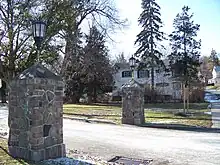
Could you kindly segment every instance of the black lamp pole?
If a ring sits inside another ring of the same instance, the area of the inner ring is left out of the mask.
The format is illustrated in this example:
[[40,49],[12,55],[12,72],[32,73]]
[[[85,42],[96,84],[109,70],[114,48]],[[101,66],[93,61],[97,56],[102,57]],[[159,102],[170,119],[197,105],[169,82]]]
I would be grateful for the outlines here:
[[36,46],[37,46],[37,63],[39,63],[39,55],[41,47],[41,44],[45,36],[46,27],[46,23],[42,21],[33,21],[32,24],[32,31]]
[[133,56],[132,54],[132,56],[129,60],[129,64],[132,72],[132,81],[134,78],[134,71],[136,64],[136,60]]

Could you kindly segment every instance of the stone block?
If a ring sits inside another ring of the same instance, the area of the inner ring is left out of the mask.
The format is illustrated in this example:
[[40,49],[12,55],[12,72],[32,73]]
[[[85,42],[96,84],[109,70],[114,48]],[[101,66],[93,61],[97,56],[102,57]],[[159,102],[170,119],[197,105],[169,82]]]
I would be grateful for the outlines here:
[[39,120],[43,120],[43,114],[39,113],[35,113],[35,114],[32,113],[31,116],[32,121],[33,120],[37,120],[35,121]]
[[31,127],[31,130],[29,131],[37,133],[43,132],[43,125],[39,126],[37,126],[33,127],[35,126]]
[[132,124],[133,126],[134,122],[134,119],[132,118],[122,118],[122,124]]
[[31,132],[32,136],[32,138],[39,138],[43,137],[43,130],[40,132]]
[[28,84],[32,84],[30,85],[34,84],[34,81],[36,80],[32,79],[27,79],[26,82]]
[[18,106],[18,104],[17,100],[9,100],[9,104],[12,106]]
[[55,107],[63,107],[63,101],[54,101],[53,103]]
[[30,108],[39,107],[39,100],[33,97],[30,97],[28,104],[28,105]]
[[19,126],[19,124],[17,122],[13,121],[11,121],[10,128],[15,129],[20,129]]
[[46,148],[45,153],[45,158],[48,159],[52,159],[61,157],[65,157],[66,156],[65,149],[65,145],[63,144],[58,144],[60,145],[56,145],[51,147]]
[[29,144],[28,140],[29,138],[27,132],[21,132],[18,138],[19,142],[19,147],[27,148],[28,146],[28,142]]
[[50,85],[55,85],[56,83],[57,82],[51,79],[48,79],[47,84]]
[[44,146],[45,148],[53,146],[57,144],[57,139],[50,136],[49,137],[45,137],[44,142]]
[[32,124],[30,125],[35,126],[39,126],[43,125],[44,121],[43,123],[43,120],[32,120]]
[[39,78],[35,78],[34,81],[35,84],[41,84],[41,79]]
[[10,155],[15,158],[21,158],[26,160],[30,159],[29,150],[25,148],[18,147],[14,147],[10,146],[8,147]]
[[58,137],[58,131],[60,126],[58,127],[52,126],[50,130],[49,135],[52,137]]
[[10,129],[10,134],[16,136],[18,136],[19,135],[21,130],[17,129]]
[[9,140],[8,143],[9,146],[19,146],[19,141],[18,140],[14,141],[13,140]]
[[31,150],[39,150],[44,149],[44,144],[41,144],[37,145],[31,145]]
[[42,107],[33,107],[32,110],[32,114],[34,115],[38,114],[42,114],[42,116],[45,109],[41,106]]
[[62,101],[63,100],[63,96],[61,95],[56,95],[54,100],[57,101]]
[[23,80],[17,80],[18,82],[18,84],[22,85],[26,85],[27,83],[26,79],[21,79]]
[[31,160],[34,161],[38,162],[39,161],[45,160],[45,151],[43,148],[42,150],[34,151],[32,149],[30,156]]
[[63,87],[64,86],[64,82],[62,81],[57,81],[57,85],[56,83],[57,86],[62,86]]
[[43,137],[39,138],[35,138],[31,137],[30,140],[31,145],[36,146],[42,144],[44,144],[44,138]]

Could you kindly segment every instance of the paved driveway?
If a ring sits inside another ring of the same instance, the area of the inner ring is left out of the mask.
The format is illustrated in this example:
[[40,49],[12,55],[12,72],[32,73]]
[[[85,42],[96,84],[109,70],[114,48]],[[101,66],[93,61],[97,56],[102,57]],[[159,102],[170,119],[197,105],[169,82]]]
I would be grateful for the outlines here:
[[176,164],[183,165],[187,164],[194,165],[220,165],[220,134],[214,133],[205,133],[181,131],[157,129],[149,128],[144,128],[132,126],[121,126],[101,124],[93,124],[75,121],[68,120],[64,120],[64,139],[66,144],[68,148],[73,148],[91,153],[92,154],[101,156],[106,159],[110,159],[112,157],[117,155],[124,156],[128,156],[138,158],[151,158],[155,160],[162,161],[161,165],[164,164]]

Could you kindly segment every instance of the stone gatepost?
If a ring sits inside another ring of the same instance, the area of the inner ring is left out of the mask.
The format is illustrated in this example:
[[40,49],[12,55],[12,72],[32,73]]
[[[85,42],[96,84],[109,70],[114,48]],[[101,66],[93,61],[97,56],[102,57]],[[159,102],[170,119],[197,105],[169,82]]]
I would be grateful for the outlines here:
[[144,90],[142,86],[137,82],[134,80],[132,80],[130,81],[122,87],[122,124],[140,125],[145,123],[144,112]]
[[63,89],[64,85],[61,78],[39,64],[36,64],[23,72],[18,78],[12,81],[11,86],[11,90],[9,94],[9,118],[8,122],[9,128],[9,135],[8,144],[9,152],[13,157],[22,158],[28,160],[35,161],[39,161],[53,158],[64,157],[65,155],[65,146],[63,143]]

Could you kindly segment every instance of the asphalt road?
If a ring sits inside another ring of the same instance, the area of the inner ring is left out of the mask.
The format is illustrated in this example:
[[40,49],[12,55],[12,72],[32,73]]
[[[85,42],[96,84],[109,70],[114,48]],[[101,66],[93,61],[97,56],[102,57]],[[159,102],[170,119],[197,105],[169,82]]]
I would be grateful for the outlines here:
[[95,156],[100,156],[107,160],[115,156],[126,156],[136,158],[141,158],[146,159],[150,158],[162,165],[170,164],[175,165],[187,165],[185,164],[194,165],[220,165],[220,134],[216,133],[207,133],[195,132],[181,131],[147,128],[131,126],[122,126],[102,124],[87,123],[83,122],[68,120],[64,120],[64,140],[68,148],[76,149],[87,152]]

